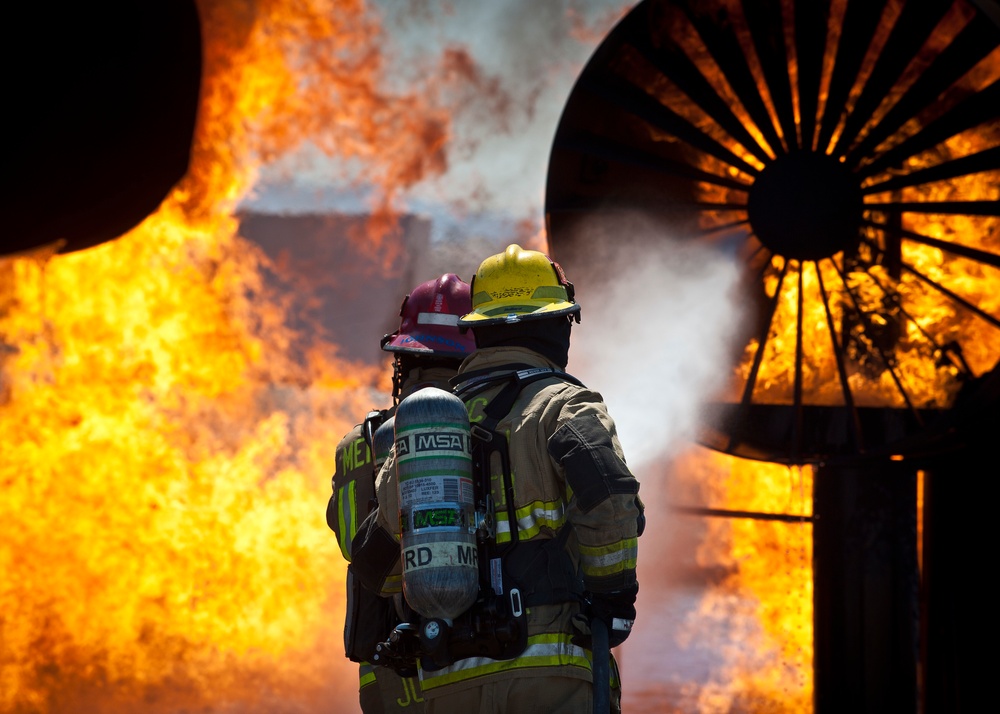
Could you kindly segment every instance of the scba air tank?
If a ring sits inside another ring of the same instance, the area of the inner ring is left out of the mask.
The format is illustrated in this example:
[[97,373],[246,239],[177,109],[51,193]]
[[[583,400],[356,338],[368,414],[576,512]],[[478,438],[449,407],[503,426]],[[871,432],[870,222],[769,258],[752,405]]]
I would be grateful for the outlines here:
[[468,413],[463,402],[452,393],[428,386],[412,394],[399,403],[394,419],[395,451],[400,514],[403,593],[409,605],[424,617],[451,620],[468,610],[477,598],[479,577],[474,521],[474,498]]

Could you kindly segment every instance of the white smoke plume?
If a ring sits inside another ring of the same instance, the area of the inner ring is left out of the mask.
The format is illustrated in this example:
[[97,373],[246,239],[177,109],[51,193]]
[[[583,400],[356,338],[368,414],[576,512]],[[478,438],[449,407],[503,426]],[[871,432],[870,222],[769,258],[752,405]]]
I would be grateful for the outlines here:
[[705,536],[705,520],[676,515],[671,506],[699,502],[701,473],[677,469],[698,438],[701,404],[716,397],[731,379],[747,316],[739,292],[740,269],[730,243],[708,245],[682,237],[676,225],[659,223],[648,216],[618,214],[600,223],[589,220],[575,229],[571,241],[558,241],[550,255],[562,265],[575,287],[583,321],[573,329],[568,371],[602,394],[616,425],[628,465],[639,481],[647,519],[644,537],[640,539],[637,576],[640,583],[637,629],[615,653],[628,685],[623,689],[623,708],[637,712],[665,711],[667,702],[691,704],[720,663],[720,652],[711,646],[690,647],[674,638],[699,611],[704,574],[696,556]]
[[615,231],[587,244],[608,246],[584,263],[578,255],[572,259],[574,273],[566,275],[577,287],[577,298],[582,307],[582,321],[573,331],[569,370],[602,394],[616,423],[627,459],[633,467],[672,454],[697,438],[699,406],[723,388],[732,376],[735,340],[743,319],[738,290],[739,269],[733,255],[717,246],[710,247],[677,237],[670,228],[639,217],[628,218],[628,239],[621,238],[624,223],[619,215]]

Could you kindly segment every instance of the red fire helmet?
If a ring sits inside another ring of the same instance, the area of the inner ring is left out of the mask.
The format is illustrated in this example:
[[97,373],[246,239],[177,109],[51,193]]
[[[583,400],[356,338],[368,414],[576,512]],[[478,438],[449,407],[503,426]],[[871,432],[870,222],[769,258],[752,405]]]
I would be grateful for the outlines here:
[[401,321],[399,330],[382,338],[382,349],[386,351],[409,353],[417,355],[462,359],[476,350],[473,335],[461,333],[458,328],[459,317],[472,310],[470,286],[454,274],[449,273],[418,285],[404,299],[400,311]]

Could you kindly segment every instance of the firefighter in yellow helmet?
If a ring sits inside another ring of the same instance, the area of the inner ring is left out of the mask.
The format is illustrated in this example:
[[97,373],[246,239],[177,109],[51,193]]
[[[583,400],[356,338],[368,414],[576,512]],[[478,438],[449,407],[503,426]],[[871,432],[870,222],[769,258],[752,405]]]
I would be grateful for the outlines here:
[[[387,712],[423,712],[423,700],[415,669],[398,673],[390,669],[373,665],[371,661],[375,645],[386,638],[393,627],[406,614],[401,605],[364,589],[352,571],[359,565],[352,555],[352,548],[360,523],[375,505],[375,469],[380,455],[372,443],[380,425],[385,424],[390,435],[394,407],[371,412],[363,423],[357,425],[336,445],[336,463],[326,517],[339,542],[343,556],[349,563],[347,621],[345,625],[345,653],[360,666],[359,698],[363,714],[381,714]],[[382,338],[382,349],[394,355],[393,394],[394,403],[420,389],[430,386],[450,388],[448,381],[455,373],[462,360],[475,350],[474,340],[458,330],[458,318],[471,308],[469,286],[456,275],[447,274],[418,285],[404,298],[401,308],[399,330]]]
[[[452,384],[469,411],[474,439],[490,443],[485,452],[473,451],[473,461],[487,465],[495,525],[496,578],[492,587],[519,594],[513,613],[523,604],[523,620],[494,626],[495,636],[523,627],[526,637],[513,652],[487,641],[454,640],[435,652],[421,652],[419,673],[427,712],[543,712],[553,714],[591,711],[594,702],[593,669],[589,623],[599,620],[608,628],[612,648],[626,640],[635,617],[637,543],[645,522],[638,483],[626,464],[613,422],[600,395],[566,373],[571,326],[579,318],[580,308],[560,266],[543,253],[514,245],[482,262],[472,281],[472,308],[458,323],[474,332],[477,351],[463,362]],[[387,555],[396,547],[396,561],[364,576],[368,584],[388,595],[398,590],[400,524],[392,454],[378,476],[378,521],[364,537]],[[620,710],[619,688],[610,705]],[[486,619],[482,612],[473,621]]]

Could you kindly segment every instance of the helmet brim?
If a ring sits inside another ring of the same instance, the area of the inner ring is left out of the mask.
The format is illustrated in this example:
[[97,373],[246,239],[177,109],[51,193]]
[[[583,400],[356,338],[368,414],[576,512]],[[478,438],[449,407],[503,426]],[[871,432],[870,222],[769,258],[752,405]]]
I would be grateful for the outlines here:
[[518,304],[514,303],[475,310],[461,317],[458,323],[460,327],[473,327],[482,325],[505,324],[548,318],[577,313],[581,310],[579,304],[565,301],[559,301],[545,304],[541,306],[529,304]]
[[381,348],[385,351],[427,356],[435,356],[459,359],[463,359],[475,351],[475,343],[470,339],[457,338],[453,333],[443,334],[434,330],[426,330],[416,334],[394,334],[388,342]]

